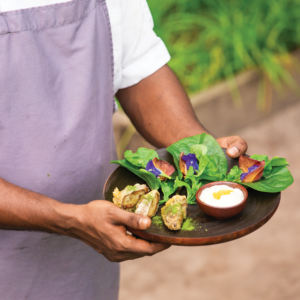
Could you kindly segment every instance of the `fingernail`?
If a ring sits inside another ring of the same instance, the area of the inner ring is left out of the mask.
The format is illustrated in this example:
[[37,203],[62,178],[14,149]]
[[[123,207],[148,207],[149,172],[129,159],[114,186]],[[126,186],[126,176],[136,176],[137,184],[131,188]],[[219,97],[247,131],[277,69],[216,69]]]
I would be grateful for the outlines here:
[[233,147],[229,149],[228,150],[228,154],[234,157],[238,155],[239,153],[239,149],[238,151],[237,147],[233,146],[235,147]]
[[146,218],[141,218],[139,221],[139,225],[141,229],[146,229],[148,228],[150,224],[150,220]]

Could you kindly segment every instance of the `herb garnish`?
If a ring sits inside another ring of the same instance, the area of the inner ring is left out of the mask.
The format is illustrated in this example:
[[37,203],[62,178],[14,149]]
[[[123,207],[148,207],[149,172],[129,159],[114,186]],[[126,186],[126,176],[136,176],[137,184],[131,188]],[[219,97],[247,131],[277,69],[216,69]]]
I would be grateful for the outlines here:
[[[228,181],[235,182],[262,192],[266,192],[273,193],[282,191],[292,184],[294,180],[290,172],[287,168],[288,164],[286,159],[275,156],[270,161],[266,155],[253,155],[249,158],[264,162],[263,176],[258,181],[245,183],[241,179],[243,172],[238,166],[234,166],[227,175],[227,162],[226,157],[222,149],[216,140],[210,135],[204,133],[199,135],[194,136],[183,139],[171,145],[167,150],[173,157],[178,173],[175,172],[165,180],[146,170],[147,165],[151,159],[157,161],[159,157],[155,150],[143,148],[139,148],[135,154],[131,150],[124,152],[125,159],[111,162],[126,168],[144,180],[152,190],[156,190],[161,189],[165,197],[160,202],[160,204],[166,202],[179,188],[184,187],[187,192],[187,200],[188,204],[196,204],[195,194],[200,187],[207,182],[216,181]],[[186,159],[185,166],[190,166],[188,171],[186,167],[184,175],[180,169],[180,154],[192,158],[196,157],[198,165],[190,162]],[[252,168],[248,168],[248,172],[252,172]]]

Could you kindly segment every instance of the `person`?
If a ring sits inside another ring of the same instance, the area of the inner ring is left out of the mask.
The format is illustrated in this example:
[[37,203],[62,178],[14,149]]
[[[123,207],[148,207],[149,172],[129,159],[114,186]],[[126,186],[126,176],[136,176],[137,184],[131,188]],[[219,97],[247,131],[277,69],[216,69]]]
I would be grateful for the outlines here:
[[[167,63],[170,57],[163,43],[153,32],[153,23],[146,0],[0,0],[0,67],[0,100],[0,215],[0,292],[2,300],[81,300],[118,299],[119,266],[116,262],[152,255],[166,249],[167,245],[152,243],[127,235],[125,226],[143,230],[150,226],[151,220],[146,217],[123,211],[107,201],[101,201],[104,182],[115,167],[108,162],[116,158],[112,122],[115,95],[138,131],[155,147],[165,147],[182,138],[206,132],[197,119],[185,92]],[[227,153],[234,158],[246,152],[247,144],[239,136],[218,138],[219,145],[228,148]]]

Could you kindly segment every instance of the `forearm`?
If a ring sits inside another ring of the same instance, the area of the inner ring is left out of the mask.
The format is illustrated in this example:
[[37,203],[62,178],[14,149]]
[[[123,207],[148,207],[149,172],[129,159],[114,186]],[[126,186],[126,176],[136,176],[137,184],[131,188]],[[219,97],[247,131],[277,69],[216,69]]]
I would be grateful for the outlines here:
[[129,117],[136,128],[148,142],[159,148],[166,147],[183,138],[206,132],[205,128],[200,123],[195,114],[188,97],[177,78],[170,68],[166,65],[156,72],[135,85],[131,87],[121,90],[117,93],[117,97],[121,104],[125,112]]
[[0,178],[0,229],[23,230],[42,231],[52,233],[67,234],[68,230],[71,225],[72,215],[71,213],[75,206],[70,204],[65,204],[40,194],[33,192],[27,190],[14,185]]

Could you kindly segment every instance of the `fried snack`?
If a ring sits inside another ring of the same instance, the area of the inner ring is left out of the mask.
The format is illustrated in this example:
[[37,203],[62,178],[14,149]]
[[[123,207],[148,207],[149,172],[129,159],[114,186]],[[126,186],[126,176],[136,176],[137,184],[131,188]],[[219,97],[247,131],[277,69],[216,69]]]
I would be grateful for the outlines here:
[[118,206],[118,207],[128,211],[133,212],[137,203],[142,195],[143,195],[149,191],[149,189],[145,184],[139,185],[141,184],[136,184],[133,186],[128,185],[125,189],[121,191],[117,188],[116,187],[113,193],[113,203]]
[[187,201],[185,196],[174,195],[171,199],[168,200],[166,204],[161,210],[161,214],[165,225],[171,230],[180,230],[183,221],[186,217]]
[[150,217],[150,218],[154,216],[155,215],[157,211],[159,206],[160,194],[157,190],[152,190],[152,191],[142,196],[138,202],[136,206],[136,208],[135,213]]
[[173,197],[169,199],[166,203],[166,206],[177,204],[177,203],[180,204],[184,215],[184,219],[186,218],[187,212],[187,201],[186,196],[174,195]]

